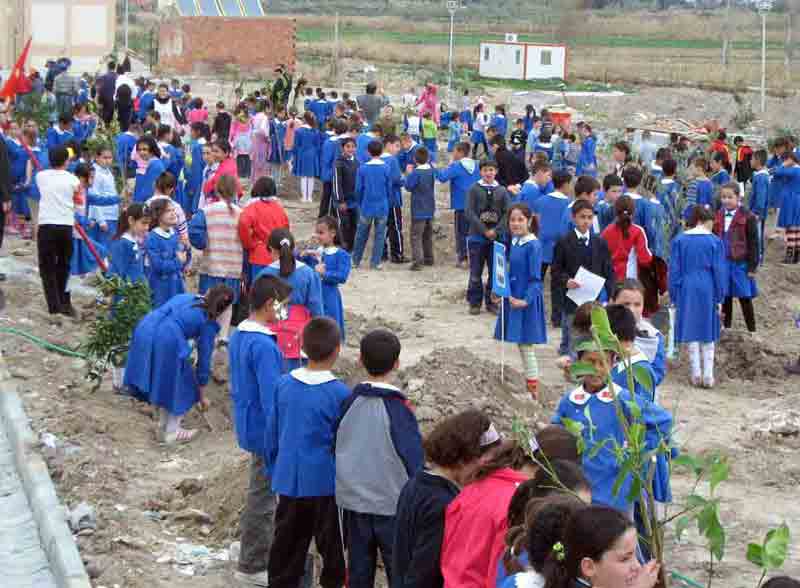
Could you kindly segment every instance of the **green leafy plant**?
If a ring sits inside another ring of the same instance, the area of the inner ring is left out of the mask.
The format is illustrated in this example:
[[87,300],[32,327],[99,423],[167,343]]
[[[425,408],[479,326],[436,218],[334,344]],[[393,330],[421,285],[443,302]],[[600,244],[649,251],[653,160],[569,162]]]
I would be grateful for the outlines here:
[[[709,575],[708,586],[712,582],[714,559],[719,563],[723,559],[726,543],[726,533],[719,516],[720,500],[716,493],[717,487],[729,477],[729,465],[727,459],[719,454],[714,453],[703,457],[695,457],[685,454],[673,459],[673,466],[689,468],[695,477],[692,491],[687,497],[684,509],[666,522],[677,519],[675,532],[679,539],[692,523],[696,522],[698,531],[706,540],[709,553]],[[708,480],[709,492],[707,496],[703,496],[697,492],[703,480]]]
[[777,528],[769,530],[761,544],[752,543],[748,544],[747,551],[747,560],[763,570],[756,588],[760,588],[768,572],[778,570],[782,567],[788,555],[788,551],[790,542],[790,528],[784,523]]
[[131,282],[116,276],[102,278],[98,288],[103,296],[103,303],[93,322],[89,327],[88,337],[81,347],[88,357],[88,369],[87,378],[95,383],[95,390],[100,386],[104,374],[110,366],[119,367],[125,364],[129,343],[136,325],[151,309],[151,294],[149,286],[144,282]]

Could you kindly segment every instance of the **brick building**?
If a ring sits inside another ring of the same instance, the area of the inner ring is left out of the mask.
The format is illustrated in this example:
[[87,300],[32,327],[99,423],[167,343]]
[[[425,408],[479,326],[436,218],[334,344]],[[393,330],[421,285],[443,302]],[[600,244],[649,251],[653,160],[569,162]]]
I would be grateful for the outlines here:
[[293,18],[273,17],[249,18],[245,17],[199,16],[180,16],[164,22],[159,30],[159,67],[166,72],[184,75],[195,74],[206,74],[221,71],[225,65],[233,64],[248,72],[271,72],[277,64],[285,64],[289,70],[294,70],[296,46],[295,40],[296,22]]

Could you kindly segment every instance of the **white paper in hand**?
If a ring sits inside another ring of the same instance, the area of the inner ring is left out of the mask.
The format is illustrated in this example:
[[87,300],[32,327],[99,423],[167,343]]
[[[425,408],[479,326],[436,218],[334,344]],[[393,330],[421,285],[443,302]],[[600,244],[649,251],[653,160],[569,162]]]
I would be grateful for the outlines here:
[[580,284],[578,288],[568,290],[567,295],[578,307],[587,302],[592,302],[596,300],[605,285],[605,278],[586,270],[582,265],[578,270],[573,280]]

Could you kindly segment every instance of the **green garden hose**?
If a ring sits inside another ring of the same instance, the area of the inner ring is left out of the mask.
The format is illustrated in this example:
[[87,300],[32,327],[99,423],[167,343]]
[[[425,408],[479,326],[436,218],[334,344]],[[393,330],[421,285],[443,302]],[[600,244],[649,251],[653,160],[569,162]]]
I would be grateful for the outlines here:
[[57,345],[18,329],[10,327],[0,327],[0,333],[16,335],[24,338],[44,349],[51,351],[70,357],[84,359],[88,359],[87,355],[66,347]]

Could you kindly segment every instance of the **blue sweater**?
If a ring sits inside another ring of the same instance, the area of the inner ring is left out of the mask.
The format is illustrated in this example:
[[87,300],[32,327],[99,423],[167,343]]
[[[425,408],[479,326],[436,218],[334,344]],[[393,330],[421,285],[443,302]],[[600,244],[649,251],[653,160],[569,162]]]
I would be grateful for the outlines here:
[[402,188],[404,184],[403,174],[404,170],[400,165],[397,157],[385,153],[381,155],[381,159],[390,167],[392,182],[392,189],[390,199],[390,207],[395,208],[402,207]]
[[374,158],[358,168],[356,179],[356,197],[359,205],[361,217],[369,218],[374,217],[383,218],[387,217],[394,187],[391,167],[379,158]]
[[267,461],[272,465],[272,489],[276,494],[293,497],[334,496],[336,482],[334,445],[336,428],[342,403],[350,394],[349,389],[330,372],[311,371],[306,368],[299,368],[282,377],[277,383],[275,408],[270,415],[268,429],[270,433],[267,439]]
[[435,181],[435,171],[427,164],[417,168],[410,173],[405,180],[406,187],[411,193],[411,214],[413,220],[425,220],[434,218],[435,208],[435,195],[434,191]]
[[120,238],[113,241],[110,246],[110,254],[111,262],[109,268],[109,273],[120,277],[133,283],[137,282],[144,281],[145,277],[144,270],[144,253],[139,245],[133,238],[124,233]]
[[765,169],[754,172],[752,179],[752,191],[750,196],[749,205],[750,211],[762,218],[766,218],[768,210],[769,198],[769,187],[770,179],[768,171]]
[[276,338],[268,328],[254,321],[248,319],[240,323],[232,335],[228,345],[230,372],[230,390],[233,407],[235,429],[239,446],[244,450],[266,458],[267,437],[272,438],[272,432],[267,426],[275,405],[277,384],[281,375],[283,364],[283,358],[277,346]]
[[47,129],[46,136],[46,145],[48,151],[53,148],[68,142],[74,140],[75,136],[72,131],[61,131],[57,125],[54,125]]
[[136,176],[133,198],[133,202],[142,203],[146,201],[153,196],[155,189],[155,184],[157,179],[166,169],[162,160],[158,158],[152,158],[148,163],[144,174],[140,174]]
[[480,178],[478,164],[475,160],[468,158],[464,158],[460,160],[451,162],[447,167],[437,171],[436,176],[438,181],[443,182],[450,182],[450,207],[454,210],[459,211],[463,211],[466,204],[467,194],[471,186],[477,182]]

